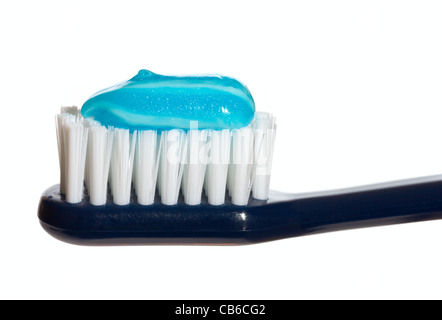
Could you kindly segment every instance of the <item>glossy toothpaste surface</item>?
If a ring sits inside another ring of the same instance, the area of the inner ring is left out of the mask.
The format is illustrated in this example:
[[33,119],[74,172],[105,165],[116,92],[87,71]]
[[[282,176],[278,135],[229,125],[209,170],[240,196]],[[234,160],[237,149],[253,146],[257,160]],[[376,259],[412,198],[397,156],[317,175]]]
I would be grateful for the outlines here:
[[134,130],[143,130],[154,129],[158,130],[181,129],[234,129],[247,126],[253,119],[255,112],[255,105],[251,94],[247,87],[237,80],[226,76],[212,75],[174,76],[156,74],[147,70],[140,70],[137,75],[130,79],[96,93],[87,100],[81,108],[82,117],[95,119],[103,125]]

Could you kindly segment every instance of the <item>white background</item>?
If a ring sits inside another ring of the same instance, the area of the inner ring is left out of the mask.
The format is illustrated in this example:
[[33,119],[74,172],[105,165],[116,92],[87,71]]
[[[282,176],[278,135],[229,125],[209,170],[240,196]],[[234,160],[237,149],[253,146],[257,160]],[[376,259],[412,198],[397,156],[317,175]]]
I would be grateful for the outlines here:
[[140,68],[166,74],[221,73],[235,77],[244,82],[253,94],[258,110],[273,112],[277,116],[278,128],[272,184],[273,189],[289,192],[300,192],[331,189],[442,173],[442,3],[437,1],[146,1],[1,1],[0,6],[0,65],[1,145],[0,298],[7,299],[433,299],[442,298],[442,221],[362,229],[295,238],[256,245],[229,247],[180,246],[84,247],[66,244],[50,237],[38,224],[37,210],[40,194],[59,180],[54,118],[61,105],[81,105],[93,92],[134,76]]

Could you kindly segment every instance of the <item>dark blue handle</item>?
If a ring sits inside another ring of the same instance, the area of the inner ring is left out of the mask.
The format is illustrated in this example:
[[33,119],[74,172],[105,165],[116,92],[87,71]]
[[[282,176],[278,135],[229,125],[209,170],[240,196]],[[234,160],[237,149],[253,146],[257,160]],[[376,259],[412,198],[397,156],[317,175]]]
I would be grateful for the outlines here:
[[[262,231],[259,236],[264,236],[265,224],[273,224],[274,228],[278,219],[280,224],[272,231],[270,227],[266,238],[280,238],[349,229],[440,219],[442,218],[442,181],[440,176],[430,177],[410,180],[403,182],[364,187],[335,192],[314,194],[282,202],[276,202],[270,205],[274,214],[268,221],[261,220]],[[260,211],[265,208],[256,208],[255,212]]]
[[105,206],[93,206],[89,203],[86,195],[80,204],[68,204],[60,194],[58,185],[50,188],[42,195],[38,214],[41,224],[49,233],[63,241],[79,244],[113,244],[193,243],[234,244],[254,243],[323,232],[374,226],[438,219],[442,219],[442,179],[438,176],[393,183],[357,188],[340,191],[302,195],[283,194],[273,192],[269,201],[258,201],[251,199],[248,206],[236,206],[227,202],[222,206],[212,206],[206,203],[196,206],[188,206],[183,203],[173,206],[166,206],[158,202],[150,206],[143,206],[136,203],[134,198],[128,206],[117,206],[109,200]]

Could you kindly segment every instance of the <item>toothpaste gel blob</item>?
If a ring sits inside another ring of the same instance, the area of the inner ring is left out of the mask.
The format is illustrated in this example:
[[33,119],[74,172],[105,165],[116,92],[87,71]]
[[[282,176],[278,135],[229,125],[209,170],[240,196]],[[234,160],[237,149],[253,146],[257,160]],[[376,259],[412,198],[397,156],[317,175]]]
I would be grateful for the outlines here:
[[140,70],[138,74],[131,79],[98,92],[88,99],[81,108],[82,117],[95,119],[103,125],[134,130],[156,129],[161,130],[195,128],[196,123],[198,129],[234,129],[246,126],[252,121],[255,111],[254,101],[248,89],[238,81],[232,78],[216,75],[174,76],[159,75],[147,70]]

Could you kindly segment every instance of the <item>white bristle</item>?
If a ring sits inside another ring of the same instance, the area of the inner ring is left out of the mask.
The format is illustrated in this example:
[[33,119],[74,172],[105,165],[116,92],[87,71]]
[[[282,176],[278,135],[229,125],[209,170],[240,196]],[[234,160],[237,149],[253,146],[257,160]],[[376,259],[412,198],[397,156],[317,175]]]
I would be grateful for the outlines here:
[[137,203],[144,205],[149,205],[154,202],[158,169],[159,161],[159,151],[157,135],[157,131],[153,130],[144,130],[138,132],[136,146],[133,176],[133,182],[134,190],[137,196]]
[[110,185],[114,204],[125,205],[130,203],[131,190],[132,174],[134,156],[136,137],[137,133],[136,131],[131,135],[128,129],[124,129],[114,128],[114,140],[110,166]]
[[60,112],[62,114],[69,114],[77,117],[81,117],[81,110],[76,106],[62,106]]
[[65,195],[67,203],[79,203],[82,199],[85,162],[88,136],[88,130],[84,125],[83,120],[76,111],[73,106],[68,109],[62,107],[62,112],[56,118],[57,140],[58,144],[60,171],[60,192]]
[[180,187],[183,173],[186,154],[187,149],[186,145],[187,143],[186,134],[183,130],[173,129],[175,130],[163,131],[161,134],[161,148],[159,176],[159,192],[162,204],[173,205],[177,204]]
[[233,162],[233,146],[232,142],[233,138],[233,134],[231,132],[231,139],[229,157],[229,163],[228,170],[226,187],[228,192],[229,197],[233,196],[232,195],[232,191],[233,187],[232,186],[234,178],[233,180],[233,178],[234,172],[232,164]]
[[220,205],[224,204],[225,200],[227,177],[230,158],[231,134],[230,129],[226,129],[222,130],[212,130],[210,134],[210,141],[209,146],[210,150],[209,161],[207,166],[205,182],[205,193],[208,199],[208,203],[212,205]]
[[269,193],[270,176],[272,164],[273,154],[276,132],[275,117],[269,113],[261,112],[257,112],[253,121],[254,131],[254,151],[255,155],[254,166],[254,173],[252,189],[252,194],[253,198],[261,200],[267,200]]
[[56,116],[56,123],[60,170],[60,192],[65,195],[67,202],[76,203],[82,200],[84,184],[87,190],[91,205],[106,205],[109,188],[114,203],[118,205],[127,205],[131,202],[132,189],[140,206],[154,204],[156,195],[160,196],[161,202],[166,205],[177,205],[181,190],[186,205],[197,205],[201,203],[203,189],[209,205],[221,205],[225,203],[227,189],[233,205],[247,205],[250,196],[260,200],[268,199],[269,187],[276,128],[274,115],[258,111],[249,126],[232,130],[198,130],[196,125],[189,130],[173,129],[159,133],[154,130],[135,131],[131,133],[126,129],[106,127],[91,119],[83,119],[79,109],[75,107],[63,107],[60,114]]
[[254,159],[253,154],[254,131],[251,125],[243,128],[234,130],[232,132],[231,162],[229,168],[231,170],[229,180],[229,191],[233,204],[238,205],[247,205],[250,193],[252,181],[252,168]]
[[106,203],[107,195],[107,189],[110,163],[112,151],[113,137],[114,130],[109,130],[95,121],[91,120],[87,120],[85,123],[89,130],[86,162],[85,179],[85,183],[89,196],[91,205],[103,205]]
[[204,178],[206,170],[208,146],[207,144],[208,134],[208,130],[196,130],[192,129],[187,132],[187,151],[186,162],[182,182],[182,190],[184,197],[184,202],[189,205],[197,205],[201,203],[201,198],[204,181]]
[[156,182],[156,190],[158,195],[161,196],[161,167],[163,144],[163,139],[164,137],[162,132],[158,134],[157,135],[158,155],[158,162],[159,160],[158,166],[158,170]]

